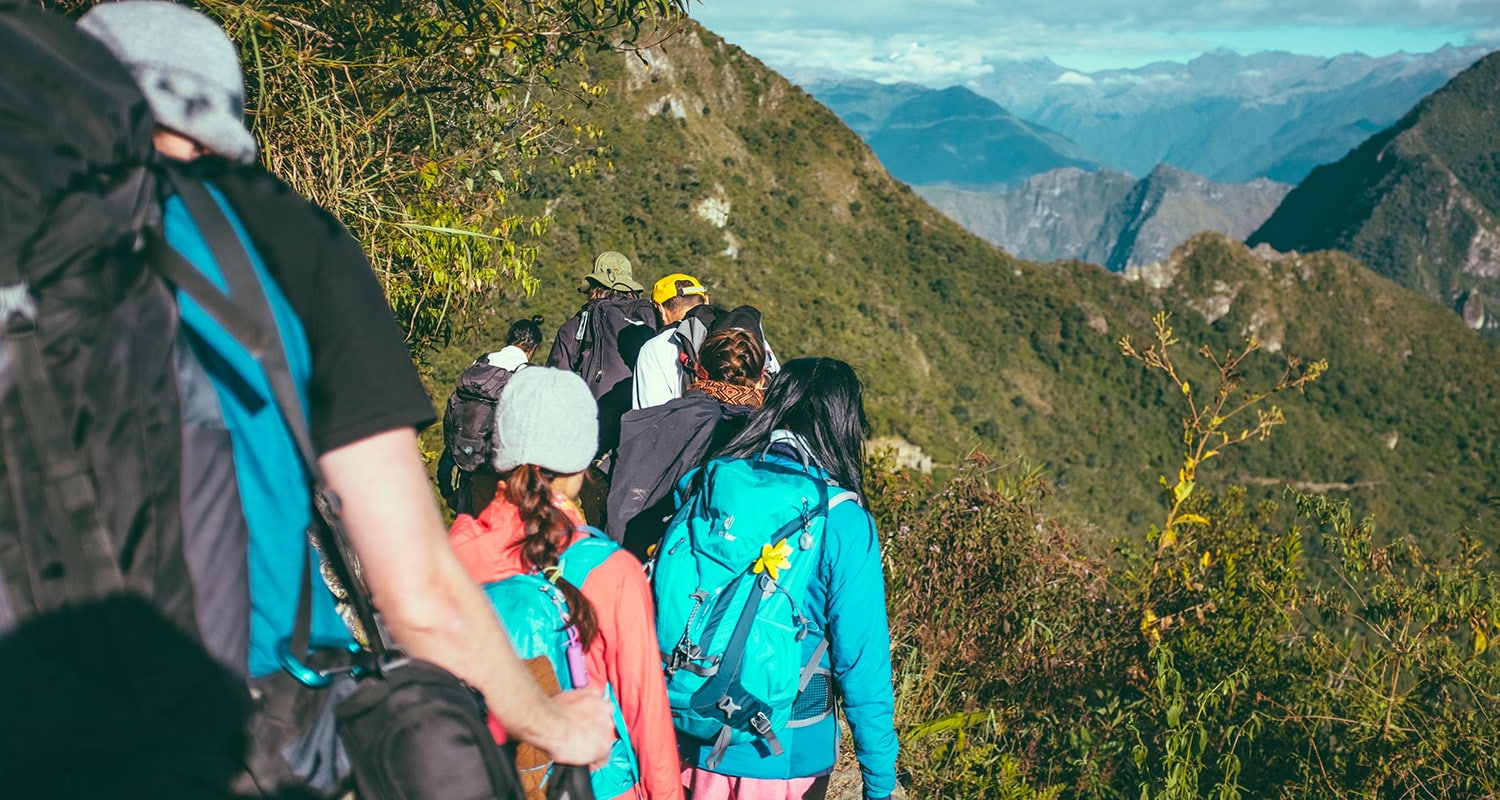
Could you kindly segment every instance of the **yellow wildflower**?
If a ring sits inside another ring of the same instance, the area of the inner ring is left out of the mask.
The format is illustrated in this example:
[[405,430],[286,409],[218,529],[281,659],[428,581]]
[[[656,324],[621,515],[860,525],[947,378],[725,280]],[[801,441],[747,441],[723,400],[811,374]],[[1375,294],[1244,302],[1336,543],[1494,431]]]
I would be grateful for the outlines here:
[[773,580],[779,579],[779,570],[791,567],[789,557],[792,552],[792,547],[784,539],[774,545],[763,545],[760,557],[756,561],[753,566],[753,572],[757,574],[764,572],[768,573]]

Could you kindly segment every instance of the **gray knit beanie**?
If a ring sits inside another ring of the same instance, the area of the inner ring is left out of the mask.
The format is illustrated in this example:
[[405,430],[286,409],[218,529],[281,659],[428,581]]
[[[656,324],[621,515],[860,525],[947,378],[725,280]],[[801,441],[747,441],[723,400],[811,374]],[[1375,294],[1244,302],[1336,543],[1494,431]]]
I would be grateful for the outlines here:
[[494,468],[503,474],[522,464],[530,464],[561,474],[582,472],[593,459],[598,443],[598,405],[583,379],[570,371],[538,366],[520,368],[504,387],[498,402],[495,425],[497,431]]
[[198,141],[208,150],[238,163],[254,162],[257,142],[244,125],[245,91],[238,58],[233,44],[214,20],[190,8],[167,0],[127,0],[99,4],[79,19],[78,27],[101,41],[128,68],[147,99],[158,124]]

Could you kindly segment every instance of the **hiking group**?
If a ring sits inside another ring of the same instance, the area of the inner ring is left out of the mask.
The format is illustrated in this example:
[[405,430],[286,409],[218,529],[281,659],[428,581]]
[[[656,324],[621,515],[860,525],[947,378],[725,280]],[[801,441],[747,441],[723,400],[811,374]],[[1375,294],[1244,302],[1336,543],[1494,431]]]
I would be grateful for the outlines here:
[[889,638],[878,533],[861,497],[865,419],[860,381],[847,363],[817,356],[778,362],[754,307],[718,308],[696,276],[669,273],[646,292],[623,253],[602,252],[583,280],[587,303],[558,329],[545,365],[530,365],[545,337],[540,316],[515,322],[502,346],[467,367],[445,407],[438,487],[456,517],[445,530],[416,437],[436,416],[367,259],[344,227],[256,163],[256,141],[244,124],[244,84],[235,47],[211,18],[170,0],[124,0],[96,5],[76,21],[17,0],[0,0],[0,536],[0,784],[9,796],[88,797],[641,798],[823,798],[838,759],[842,706],[868,799],[897,792]]

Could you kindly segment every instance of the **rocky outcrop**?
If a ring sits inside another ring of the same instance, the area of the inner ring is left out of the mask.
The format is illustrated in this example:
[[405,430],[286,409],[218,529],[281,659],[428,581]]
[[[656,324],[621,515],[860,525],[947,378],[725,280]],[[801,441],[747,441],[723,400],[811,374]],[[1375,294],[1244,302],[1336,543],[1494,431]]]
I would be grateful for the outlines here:
[[935,207],[970,230],[1022,258],[1045,261],[1068,259],[1100,264],[1114,271],[1162,261],[1179,245],[1198,232],[1213,231],[1242,241],[1270,215],[1291,187],[1261,179],[1242,185],[1220,184],[1167,165],[1160,165],[1139,182],[1120,172],[1061,169],[1035,176],[1011,192],[969,192],[943,187],[917,187],[917,191]]

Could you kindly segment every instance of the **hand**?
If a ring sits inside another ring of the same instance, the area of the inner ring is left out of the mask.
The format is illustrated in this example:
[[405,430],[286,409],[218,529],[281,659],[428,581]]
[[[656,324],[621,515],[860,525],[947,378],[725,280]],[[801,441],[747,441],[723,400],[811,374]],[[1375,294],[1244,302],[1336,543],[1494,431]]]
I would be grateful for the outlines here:
[[545,752],[556,762],[567,764],[599,764],[607,757],[616,737],[613,708],[597,689],[586,688],[559,693],[552,698],[559,711],[560,722],[555,731],[549,731],[544,741],[530,742]]

